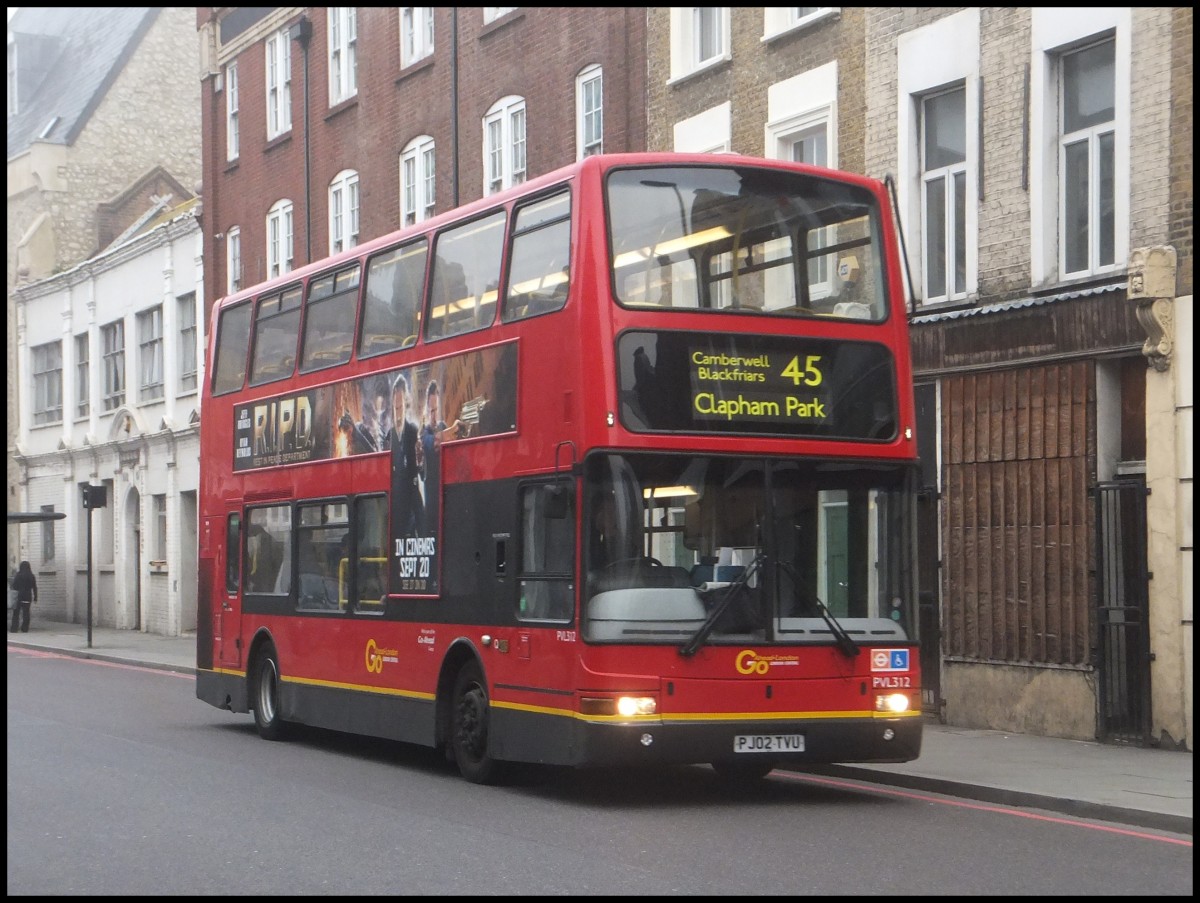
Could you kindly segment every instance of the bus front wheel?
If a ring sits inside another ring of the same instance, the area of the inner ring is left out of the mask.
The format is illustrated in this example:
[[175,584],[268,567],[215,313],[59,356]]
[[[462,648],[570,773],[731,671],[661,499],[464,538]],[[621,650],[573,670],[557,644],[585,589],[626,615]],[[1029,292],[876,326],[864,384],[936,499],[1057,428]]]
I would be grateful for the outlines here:
[[272,646],[266,646],[258,658],[253,673],[253,681],[251,693],[254,704],[254,715],[256,727],[259,734],[265,740],[278,740],[283,738],[286,725],[280,714],[279,699],[279,671],[277,654]]
[[459,672],[454,685],[451,736],[451,743],[456,763],[462,775],[471,783],[484,784],[493,782],[498,777],[498,763],[488,755],[489,703],[485,679],[478,663],[472,661],[464,666]]

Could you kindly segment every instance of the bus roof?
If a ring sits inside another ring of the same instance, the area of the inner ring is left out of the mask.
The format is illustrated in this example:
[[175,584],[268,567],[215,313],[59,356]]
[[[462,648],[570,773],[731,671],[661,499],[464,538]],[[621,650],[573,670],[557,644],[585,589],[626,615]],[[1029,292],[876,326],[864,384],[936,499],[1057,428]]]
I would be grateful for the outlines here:
[[859,174],[801,163],[725,152],[715,153],[631,152],[593,155],[499,192],[467,202],[414,225],[392,231],[335,254],[319,258],[287,273],[255,284],[217,299],[213,305],[214,309],[230,306],[278,288],[294,285],[311,275],[335,269],[342,261],[349,262],[404,241],[436,230],[447,223],[458,222],[497,208],[517,198],[522,198],[567,181],[588,170],[597,169],[603,172],[620,167],[643,166],[748,166],[790,169],[796,172],[823,176],[866,187],[879,186],[879,180]]

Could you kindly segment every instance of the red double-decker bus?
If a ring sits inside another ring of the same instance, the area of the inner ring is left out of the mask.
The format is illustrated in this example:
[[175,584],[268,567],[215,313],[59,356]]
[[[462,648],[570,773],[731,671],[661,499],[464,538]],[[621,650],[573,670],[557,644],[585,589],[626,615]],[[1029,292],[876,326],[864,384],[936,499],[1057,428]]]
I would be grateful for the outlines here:
[[758,778],[781,764],[911,761],[922,745],[914,565],[915,438],[909,343],[895,229],[882,182],[838,171],[742,156],[645,153],[594,157],[225,298],[215,305],[202,410],[197,697],[213,705],[254,716],[260,735],[273,740],[298,723],[444,748],[471,782],[491,782],[513,761],[577,766],[709,763],[725,779]]

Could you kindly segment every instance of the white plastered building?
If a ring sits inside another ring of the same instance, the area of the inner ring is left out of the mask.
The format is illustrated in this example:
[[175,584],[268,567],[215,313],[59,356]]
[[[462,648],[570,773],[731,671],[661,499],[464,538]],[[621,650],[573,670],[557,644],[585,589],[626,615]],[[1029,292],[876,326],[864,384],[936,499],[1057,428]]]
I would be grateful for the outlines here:
[[[66,518],[22,525],[17,558],[29,560],[39,582],[39,599],[33,610],[34,624],[40,618],[84,624],[103,626],[174,636],[195,630],[199,402],[204,360],[202,239],[197,199],[153,216],[99,254],[57,275],[15,287],[10,297],[17,317],[16,364],[20,417],[14,454],[19,473],[17,506],[24,511],[65,513]],[[88,510],[84,505],[84,486],[104,486],[105,507]],[[89,520],[91,536],[90,603],[89,607]]]

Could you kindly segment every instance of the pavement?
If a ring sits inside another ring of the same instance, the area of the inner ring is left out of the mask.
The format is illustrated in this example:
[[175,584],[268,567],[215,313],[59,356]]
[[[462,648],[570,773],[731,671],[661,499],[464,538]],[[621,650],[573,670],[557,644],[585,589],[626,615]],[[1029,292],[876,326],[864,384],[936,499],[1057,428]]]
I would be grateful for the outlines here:
[[[1193,833],[1193,753],[957,727],[929,719],[925,722],[922,751],[918,760],[904,764],[813,766],[809,772],[942,794],[984,802],[1035,809],[1188,835]],[[44,649],[68,655],[186,673],[195,673],[195,634],[167,637],[143,632],[92,627],[90,646],[86,625],[41,621],[35,616],[28,633],[8,634],[9,647]]]

